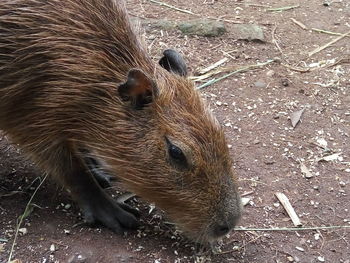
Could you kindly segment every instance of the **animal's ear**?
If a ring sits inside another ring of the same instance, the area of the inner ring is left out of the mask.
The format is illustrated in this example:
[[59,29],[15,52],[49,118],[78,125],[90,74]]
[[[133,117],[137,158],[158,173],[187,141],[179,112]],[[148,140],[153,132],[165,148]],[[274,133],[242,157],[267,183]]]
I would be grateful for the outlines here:
[[159,60],[159,64],[165,69],[170,72],[172,72],[181,76],[186,77],[187,75],[187,69],[186,64],[184,60],[180,54],[176,51],[172,49],[168,49],[163,52],[163,57]]
[[119,95],[123,101],[129,101],[132,107],[136,109],[141,109],[145,106],[153,102],[154,98],[158,95],[158,90],[153,80],[141,70],[137,69],[131,69],[128,73],[127,79],[125,83],[119,85],[118,90]]

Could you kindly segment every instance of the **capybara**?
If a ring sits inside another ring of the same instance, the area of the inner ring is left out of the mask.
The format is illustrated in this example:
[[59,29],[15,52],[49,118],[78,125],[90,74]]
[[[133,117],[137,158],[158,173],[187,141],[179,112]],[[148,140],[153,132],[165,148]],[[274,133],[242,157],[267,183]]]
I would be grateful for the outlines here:
[[[53,177],[64,186],[79,205],[87,222],[97,222],[119,233],[138,225],[137,210],[123,203],[118,203],[104,191],[99,182],[108,176],[115,176],[125,188],[162,209],[183,231],[188,237],[201,243],[209,243],[228,233],[235,225],[241,214],[241,207],[236,180],[223,130],[191,81],[186,78],[187,70],[182,58],[175,50],[167,50],[159,64],[152,60],[142,42],[137,29],[130,22],[123,2],[119,0],[0,0],[0,127],[27,155],[39,168]],[[102,175],[95,170],[93,166],[102,171]]]

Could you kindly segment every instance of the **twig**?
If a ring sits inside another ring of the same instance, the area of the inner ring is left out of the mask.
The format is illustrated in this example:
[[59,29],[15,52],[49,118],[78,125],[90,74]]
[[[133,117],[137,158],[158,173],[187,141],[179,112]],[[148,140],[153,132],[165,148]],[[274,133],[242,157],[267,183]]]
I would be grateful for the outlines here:
[[294,71],[300,72],[303,73],[311,71],[311,68],[307,68],[295,67],[287,64],[281,63],[281,65],[285,67]]
[[13,191],[11,192],[6,194],[0,195],[0,198],[4,197],[8,197],[18,194],[24,194],[24,192],[22,191]]
[[[240,249],[241,249],[245,247],[249,244],[254,242],[262,237],[262,235],[260,235],[249,241],[239,248]],[[237,251],[236,249],[231,249],[233,250],[224,251],[217,253],[219,255],[231,253]]]
[[249,65],[238,69],[223,76],[219,78],[215,79],[215,78],[197,87],[196,89],[201,89],[211,85],[217,82],[227,78],[235,74],[249,70],[255,68],[259,68],[269,64],[275,61],[276,60],[268,60],[268,61],[261,63],[260,63],[253,65]]
[[[240,24],[244,23],[242,21],[232,20],[220,18],[212,17],[205,17],[205,19],[215,20],[218,21],[222,21],[235,24]],[[193,15],[197,16],[202,17],[202,15],[196,14]]]
[[275,8],[271,8],[265,10],[271,12],[284,11],[300,7],[300,5],[295,5],[294,6],[290,6]]
[[288,198],[283,194],[284,193],[278,192],[274,194],[278,199],[282,205],[285,209],[292,221],[295,226],[301,226],[302,224],[294,209],[290,203]]
[[[311,28],[311,30],[316,32],[323,33],[331,35],[335,35],[342,36],[343,34],[341,33],[329,31],[315,28]],[[350,37],[349,35],[348,37]]]
[[305,30],[307,30],[307,27],[302,23],[293,18],[290,18],[292,22],[299,26],[300,27]]
[[[195,13],[189,10],[182,9],[172,5],[170,5],[166,3],[154,0],[147,0],[153,3],[155,3],[161,6],[164,6],[177,11],[193,15],[198,17],[202,17],[202,15],[198,14]],[[225,19],[221,18],[211,17],[204,17],[207,19],[213,20],[222,21],[230,23],[239,24],[243,23],[244,22],[238,21]]]
[[260,7],[270,8],[270,6],[266,5],[259,4],[247,3],[240,3],[236,2],[235,5],[243,5],[247,6]]
[[[20,216],[20,220],[18,224],[17,225],[15,234],[13,242],[11,248],[8,260],[8,263],[12,262],[11,261],[14,249],[18,235],[19,230],[21,225],[24,218],[24,216]],[[28,211],[34,197],[39,189],[46,179],[47,177],[47,173],[35,190],[32,195],[26,206],[25,210],[24,210],[23,214],[27,214]]]
[[282,63],[280,64],[283,66],[291,70],[303,73],[317,70],[325,68],[328,68],[333,67],[340,64],[349,64],[350,62],[350,57],[346,58],[343,58],[339,59],[333,63],[329,64],[325,64],[319,67],[304,67],[306,68],[292,66],[288,64]]
[[350,31],[346,32],[348,33],[343,34],[335,39],[333,39],[333,40],[318,48],[309,53],[309,57],[310,57],[315,54],[325,49],[331,45],[342,39],[348,35],[350,34]]
[[350,62],[350,57],[346,58],[342,58],[331,64],[324,66],[328,68],[331,67],[335,66],[339,64],[349,64]]
[[226,58],[224,58],[220,60],[215,63],[214,63],[207,67],[200,70],[199,71],[200,74],[204,74],[216,68],[226,62],[227,62],[228,58],[224,57]]
[[329,226],[303,227],[295,227],[289,228],[285,227],[279,228],[245,228],[239,227],[241,228],[235,228],[234,231],[302,231],[319,230],[338,229],[350,229],[350,225],[344,225],[342,226]]
[[242,197],[253,194],[255,192],[253,191],[248,191],[250,192],[246,192],[242,194],[241,193],[241,197]]
[[282,50],[279,45],[275,37],[275,32],[277,28],[277,24],[276,23],[272,31],[272,44],[273,42],[282,55],[284,55]]
[[150,2],[155,3],[162,6],[165,6],[172,9],[185,13],[195,15],[197,15],[191,11],[183,9],[178,8],[174,6],[170,5],[166,3],[154,0],[149,0]]

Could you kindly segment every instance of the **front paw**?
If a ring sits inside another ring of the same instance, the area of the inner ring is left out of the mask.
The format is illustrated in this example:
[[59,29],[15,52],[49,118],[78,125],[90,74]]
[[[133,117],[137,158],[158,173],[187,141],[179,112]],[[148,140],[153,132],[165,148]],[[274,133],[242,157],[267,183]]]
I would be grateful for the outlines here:
[[105,196],[104,198],[100,198],[89,204],[86,204],[81,207],[83,211],[85,221],[90,224],[101,224],[121,235],[126,229],[136,229],[139,225],[137,218],[139,214],[137,210],[123,203],[119,204],[109,196]]

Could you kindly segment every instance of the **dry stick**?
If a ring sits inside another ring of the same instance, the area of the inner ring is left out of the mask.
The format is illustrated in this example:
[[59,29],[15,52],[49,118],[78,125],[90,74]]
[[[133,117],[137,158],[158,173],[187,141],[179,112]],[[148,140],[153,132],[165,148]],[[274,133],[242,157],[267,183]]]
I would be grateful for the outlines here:
[[[342,36],[343,34],[341,33],[329,31],[315,28],[311,28],[311,30],[316,32],[323,33],[327,34],[334,35]],[[350,37],[349,34],[348,37]]]
[[[198,14],[197,14],[191,11],[183,9],[181,9],[172,5],[170,5],[166,3],[154,0],[147,0],[153,3],[155,3],[159,5],[167,7],[171,9],[173,9],[177,11],[193,15],[199,17],[203,16]],[[236,24],[240,24],[244,22],[231,20],[226,19],[211,17],[206,17],[206,19],[209,19],[214,20],[227,22]]]
[[293,18],[290,18],[292,22],[299,26],[300,27],[305,30],[307,30],[307,27],[302,23]]
[[328,68],[333,67],[340,64],[349,64],[350,62],[350,57],[346,58],[343,58],[339,59],[333,63],[319,67],[312,68],[308,67],[304,68],[299,67],[295,67],[287,64],[281,63],[281,65],[291,70],[303,73],[312,71],[319,70],[324,68]]
[[275,37],[275,32],[277,28],[277,24],[276,23],[272,31],[272,43],[274,43],[277,48],[284,57],[284,54],[277,41]]
[[[263,236],[260,236],[262,235],[258,236],[251,240],[246,243],[241,247],[239,249],[245,248],[248,244],[255,242],[257,240]],[[232,250],[224,251],[217,253],[219,255],[231,253],[237,251],[236,249],[230,249]]]
[[33,193],[33,194],[28,202],[24,211],[22,215],[18,224],[17,225],[15,234],[13,242],[11,248],[8,260],[8,263],[12,262],[11,261],[14,249],[18,235],[19,229],[22,223],[24,218],[23,215],[27,213],[29,209],[30,204],[31,204],[34,197],[39,189],[46,179],[47,177],[47,173],[45,176]]
[[256,4],[250,3],[235,3],[235,5],[243,5],[248,6],[259,7],[272,8],[268,5]]
[[268,60],[268,61],[261,63],[260,63],[253,65],[249,65],[238,69],[223,76],[217,79],[215,79],[215,78],[203,84],[196,88],[197,89],[201,89],[211,85],[217,82],[227,78],[231,76],[240,72],[243,72],[247,70],[255,68],[259,68],[266,65],[271,63],[275,61],[276,60]]
[[346,32],[348,33],[343,34],[337,38],[335,39],[334,39],[328,43],[316,49],[309,53],[309,57],[310,57],[315,54],[325,49],[331,45],[342,39],[350,34],[350,31]]
[[287,197],[283,193],[279,192],[278,192],[274,194],[278,199],[282,205],[285,209],[292,221],[295,226],[301,226],[302,224],[294,209],[290,203]]
[[0,195],[0,198],[5,197],[10,197],[17,194],[24,194],[24,192],[22,191],[13,191],[11,192],[6,194]]
[[289,228],[285,227],[279,228],[235,228],[234,231],[301,231],[320,230],[339,229],[350,229],[350,225],[345,225],[341,226],[327,226],[309,227],[295,227]]
[[307,68],[295,67],[287,64],[281,63],[281,65],[285,67],[294,71],[300,72],[303,73],[311,71],[311,68]]
[[350,62],[350,57],[346,58],[342,58],[333,63],[330,64],[323,67],[327,67],[327,68],[335,66],[339,64],[349,64]]
[[154,0],[149,0],[149,1],[157,4],[163,6],[165,6],[172,9],[185,13],[195,15],[197,15],[191,11],[182,9],[176,7],[163,2],[161,2]]
[[265,10],[267,11],[273,12],[280,11],[284,11],[300,7],[300,5],[295,5],[293,6],[289,6],[277,8],[271,8]]
[[226,57],[212,64],[207,67],[200,70],[199,72],[200,74],[204,74],[216,68],[222,64],[226,62],[227,62],[228,58],[227,59]]
[[241,197],[243,197],[254,193],[254,191],[248,191],[250,192],[246,192],[242,194],[241,193]]

